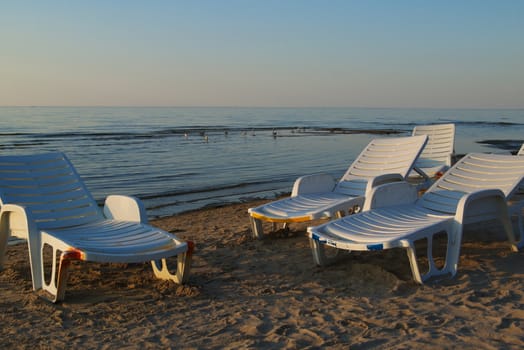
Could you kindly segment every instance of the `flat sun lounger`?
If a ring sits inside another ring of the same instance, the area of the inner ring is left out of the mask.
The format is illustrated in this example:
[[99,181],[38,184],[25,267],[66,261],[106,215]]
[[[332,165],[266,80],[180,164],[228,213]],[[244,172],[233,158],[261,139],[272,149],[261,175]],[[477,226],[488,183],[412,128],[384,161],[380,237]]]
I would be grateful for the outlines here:
[[250,217],[254,237],[259,239],[263,238],[262,221],[272,222],[273,226],[277,223],[289,224],[295,222],[305,222],[317,219],[331,218],[337,215],[348,215],[359,211],[362,207],[366,196],[373,187],[386,183],[404,180],[411,170],[417,158],[426,144],[427,136],[422,135],[418,136],[380,138],[372,140],[361,153],[338,182],[329,174],[319,174],[304,176],[297,179],[294,184],[291,196],[287,198],[271,202],[248,210]]
[[415,164],[414,170],[410,174],[410,178],[417,178],[431,179],[442,175],[452,164],[454,153],[455,125],[451,123],[447,124],[422,125],[414,127],[412,136],[423,135],[427,135],[428,139],[427,143]]
[[[34,291],[42,289],[52,295],[52,301],[64,300],[68,267],[73,260],[100,262],[134,263],[151,261],[154,273],[158,278],[172,280],[179,284],[188,280],[193,243],[180,241],[172,234],[148,225],[144,207],[136,198],[125,196],[108,196],[103,209],[99,208],[72,165],[63,153],[48,153],[39,155],[19,156],[0,156],[0,269],[4,260],[8,239],[11,235],[28,240],[28,245],[33,287]],[[168,269],[166,258],[178,256],[176,272],[172,274]],[[49,251],[52,258],[44,263],[44,250]],[[44,271],[44,266],[51,266],[51,272]]]
[[[325,249],[328,246],[347,251],[375,251],[393,248],[406,248],[414,280],[421,283],[432,277],[443,275],[455,275],[457,271],[463,227],[464,224],[480,222],[497,219],[501,221],[514,251],[522,248],[522,236],[519,243],[515,239],[509,215],[507,202],[524,178],[524,157],[508,155],[482,154],[468,154],[459,161],[428,189],[419,200],[407,183],[388,184],[375,188],[362,213],[349,216],[315,227],[309,227],[308,231],[314,260],[318,265],[326,265],[336,260],[336,256],[327,256]],[[433,237],[440,233],[445,233],[447,237],[447,250],[444,266],[438,269],[432,255]],[[420,270],[416,258],[415,241],[426,240],[427,244],[428,271],[423,274]]]

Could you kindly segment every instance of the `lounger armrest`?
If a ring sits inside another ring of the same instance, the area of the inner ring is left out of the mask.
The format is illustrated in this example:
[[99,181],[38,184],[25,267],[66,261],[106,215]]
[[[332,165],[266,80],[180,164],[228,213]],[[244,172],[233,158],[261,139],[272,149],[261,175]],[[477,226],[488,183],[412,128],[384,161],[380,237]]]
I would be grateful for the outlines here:
[[295,196],[303,194],[325,192],[331,192],[335,187],[336,181],[332,175],[326,174],[315,174],[303,176],[297,179],[294,184],[291,196]]
[[131,196],[117,195],[109,195],[106,199],[103,211],[106,218],[110,219],[135,222],[146,223],[148,222],[145,209],[141,201],[137,198]]
[[480,190],[463,196],[458,203],[455,216],[455,220],[463,224],[476,222],[480,221],[484,221],[490,217],[495,218],[500,217],[500,215],[509,216],[505,195],[500,189],[488,189],[486,190]]
[[40,289],[42,285],[42,281],[41,272],[36,262],[38,254],[40,254],[40,243],[41,241],[39,232],[33,219],[31,213],[22,206],[11,204],[4,204],[0,211],[0,269],[2,268],[5,257],[5,250],[8,238],[12,235],[16,237],[27,239],[29,254],[33,287],[34,291]]
[[30,234],[37,232],[36,226],[30,212],[27,211],[23,206],[12,204],[6,204],[1,206],[0,217],[0,236],[6,236],[6,240],[10,236],[14,236],[19,238],[28,239]]
[[366,192],[366,196],[370,194],[373,188],[374,188],[381,185],[391,183],[400,182],[404,181],[404,179],[401,174],[385,174],[374,177],[370,180],[367,185]]
[[417,199],[417,191],[416,186],[412,185],[405,181],[389,183],[374,187],[370,192],[369,196],[367,196],[363,207],[363,211],[388,206],[414,203]]

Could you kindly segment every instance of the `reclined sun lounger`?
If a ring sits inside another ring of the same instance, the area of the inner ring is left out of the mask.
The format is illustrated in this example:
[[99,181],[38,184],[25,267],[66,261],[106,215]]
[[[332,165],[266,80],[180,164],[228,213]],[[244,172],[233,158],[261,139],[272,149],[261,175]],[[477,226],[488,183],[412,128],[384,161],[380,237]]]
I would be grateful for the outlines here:
[[[431,277],[448,274],[454,276],[457,272],[463,228],[464,224],[496,219],[501,221],[514,250],[522,248],[522,236],[520,242],[516,242],[509,216],[507,202],[524,178],[524,157],[507,155],[481,154],[470,154],[464,157],[435,182],[425,194],[418,199],[411,186],[406,183],[387,184],[373,189],[362,213],[338,219],[316,227],[309,227],[308,231],[314,260],[318,265],[327,265],[335,260],[327,256],[324,249],[327,245],[341,250],[354,251],[374,251],[395,248],[406,248],[414,280],[421,283]],[[437,268],[432,255],[433,236],[440,233],[447,233],[447,250],[443,268]],[[419,240],[426,240],[429,270],[425,273],[420,272],[416,257],[415,244]]]
[[375,186],[389,182],[402,181],[412,169],[427,140],[427,135],[417,136],[382,138],[372,140],[361,153],[338,182],[329,174],[319,174],[300,177],[295,181],[291,196],[287,198],[271,202],[248,210],[251,219],[253,235],[259,239],[263,238],[262,221],[287,224],[295,222],[305,222],[317,219],[331,218],[340,213],[349,214],[360,210],[369,191]]
[[[144,208],[137,199],[125,196],[108,196],[102,212],[86,188],[70,162],[63,153],[49,153],[40,155],[20,156],[0,156],[0,269],[3,262],[8,239],[10,235],[27,239],[28,243],[33,289],[38,290],[42,289],[51,294],[55,302],[64,299],[68,266],[72,260],[103,262],[133,263],[151,261],[155,275],[159,278],[172,280],[178,283],[184,283],[188,279],[193,247],[192,242],[182,242],[172,234],[148,225]],[[51,269],[50,273],[44,272],[44,249],[49,250],[49,246],[52,252]],[[178,256],[177,269],[176,274],[171,274],[168,269],[166,259],[173,256]]]

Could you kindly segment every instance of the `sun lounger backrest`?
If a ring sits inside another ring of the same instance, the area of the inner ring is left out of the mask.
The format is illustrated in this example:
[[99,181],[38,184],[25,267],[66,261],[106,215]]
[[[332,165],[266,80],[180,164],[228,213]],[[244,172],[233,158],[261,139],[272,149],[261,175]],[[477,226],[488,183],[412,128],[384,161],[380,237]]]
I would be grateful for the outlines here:
[[39,229],[49,229],[73,226],[103,220],[103,214],[70,162],[63,153],[48,153],[39,155],[17,156],[0,156],[0,204],[16,204],[26,207],[36,223]]
[[437,181],[433,184],[427,192],[419,199],[418,203],[423,206],[429,209],[445,213],[454,214],[460,199],[465,194],[487,189],[499,189],[504,193],[507,199],[515,192],[520,182],[524,180],[524,157],[508,155],[475,153],[472,153],[465,156],[450,169]]
[[368,179],[387,174],[400,174],[404,179],[412,168],[414,163],[422,150],[427,140],[427,135],[416,136],[383,138],[378,138],[373,140],[366,146],[341,179],[335,188],[335,192],[342,193],[352,196],[363,196],[365,193]]
[[517,155],[522,156],[524,156],[524,143],[523,143],[520,149],[517,154]]
[[420,135],[428,135],[428,141],[416,164],[418,166],[423,167],[425,159],[432,161],[436,161],[441,162],[451,167],[451,156],[454,152],[455,125],[451,123],[452,124],[444,124],[426,125],[416,126],[413,130],[413,136]]
[[354,179],[371,178],[381,175],[388,174],[399,174],[403,177],[407,176],[426,142],[427,137],[423,135],[412,137],[413,136],[404,137],[378,138],[373,140],[366,146],[341,179],[341,181]]

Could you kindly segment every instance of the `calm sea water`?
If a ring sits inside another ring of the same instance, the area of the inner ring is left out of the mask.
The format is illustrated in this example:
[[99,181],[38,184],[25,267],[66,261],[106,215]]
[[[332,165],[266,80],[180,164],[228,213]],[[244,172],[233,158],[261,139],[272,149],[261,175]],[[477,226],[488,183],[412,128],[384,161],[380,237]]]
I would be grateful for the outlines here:
[[143,199],[150,217],[165,216],[203,207],[258,198],[271,198],[291,190],[292,182],[300,175],[321,172],[341,176],[349,165],[372,138],[394,135],[409,135],[414,125],[451,122],[456,123],[456,153],[481,152],[500,152],[504,150],[516,150],[524,140],[524,110],[373,109],[367,108],[195,108],[73,107],[0,107],[0,154],[26,154],[59,150],[67,154],[97,200],[102,201],[107,194],[120,194],[133,195]]

